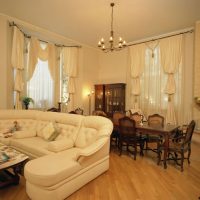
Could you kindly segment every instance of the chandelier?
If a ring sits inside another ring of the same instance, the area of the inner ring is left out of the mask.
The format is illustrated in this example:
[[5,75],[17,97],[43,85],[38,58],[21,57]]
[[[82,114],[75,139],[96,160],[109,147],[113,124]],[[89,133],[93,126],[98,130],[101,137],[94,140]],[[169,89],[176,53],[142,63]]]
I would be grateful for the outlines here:
[[124,48],[125,46],[126,48],[126,41],[121,38],[123,37],[119,37],[118,45],[115,46],[114,39],[113,23],[113,8],[115,4],[113,3],[110,4],[110,5],[112,9],[111,14],[111,28],[109,42],[109,47],[106,47],[105,44],[104,38],[101,39],[98,43],[98,47],[102,49],[102,51],[107,52],[116,50],[120,50]]

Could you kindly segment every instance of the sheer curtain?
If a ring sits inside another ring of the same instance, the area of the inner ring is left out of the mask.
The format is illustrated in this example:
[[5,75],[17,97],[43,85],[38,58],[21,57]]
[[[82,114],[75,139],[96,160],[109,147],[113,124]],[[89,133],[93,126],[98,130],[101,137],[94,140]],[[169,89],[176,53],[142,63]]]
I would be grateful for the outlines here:
[[[54,106],[54,82],[52,76],[50,72],[49,66],[49,62],[48,61],[44,61],[39,58],[38,58],[36,62],[35,60],[36,66],[34,67],[33,74],[30,79],[27,83],[27,96],[31,97],[34,101],[34,104],[30,105],[30,107],[35,108],[46,109]],[[40,42],[40,45],[43,50],[45,50],[47,46],[47,44],[43,43]]]
[[162,68],[160,64],[160,55],[159,46],[157,46],[152,53],[152,49],[147,46],[155,46],[155,44],[153,43],[146,46],[145,58],[145,62],[144,71],[141,77],[141,88],[140,103],[140,107],[143,112],[146,116],[150,115],[154,113],[158,113],[164,116],[165,116],[165,112],[167,104],[167,96],[164,91],[164,89],[166,81],[166,77]]
[[[140,102],[140,107],[142,111],[146,117],[151,114],[156,113],[160,114],[166,118],[168,102],[168,94],[165,93],[166,85],[168,78],[161,65],[160,46],[155,44],[155,41],[146,45],[145,58],[145,64],[144,68],[143,73],[140,79],[141,90],[139,102]],[[187,79],[187,75],[185,71],[186,66],[184,62],[185,59],[182,59],[180,63],[174,76],[175,83],[176,87],[176,92],[173,96],[174,100],[175,115],[177,124],[183,124],[188,123],[191,119],[191,108],[188,102],[192,102],[191,97],[188,95],[189,91],[185,89],[184,85],[186,84]],[[183,58],[187,57],[187,55],[183,53]],[[188,46],[183,45],[183,50]],[[183,43],[184,45],[184,40]]]
[[37,108],[41,108],[45,109],[51,107],[53,107],[54,87],[53,81],[50,75],[49,69],[48,66],[48,61],[42,61],[39,59],[38,58],[38,62],[34,71],[34,73],[31,79],[27,83],[27,95],[32,98],[34,99],[34,103],[32,106],[32,107]]

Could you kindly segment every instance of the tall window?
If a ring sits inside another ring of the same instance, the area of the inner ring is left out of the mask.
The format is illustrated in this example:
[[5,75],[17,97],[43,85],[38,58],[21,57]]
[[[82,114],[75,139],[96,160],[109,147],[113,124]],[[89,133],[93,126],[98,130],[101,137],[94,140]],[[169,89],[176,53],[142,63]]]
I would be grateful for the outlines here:
[[[167,80],[167,76],[164,72],[160,62],[160,53],[159,44],[157,47],[153,48],[149,48],[149,46],[147,46],[145,54],[145,65],[143,73],[140,80],[141,80],[141,88],[140,103],[140,107],[143,111],[146,116],[147,116],[154,113],[158,113],[164,116],[165,116],[167,108],[168,102],[168,96],[165,92],[165,88]],[[174,96],[174,101],[175,107],[178,107],[178,101],[180,104],[181,100],[181,96],[180,94],[181,90],[182,72],[182,68],[180,65],[176,74],[175,72],[175,79],[177,91]]]
[[32,98],[34,99],[34,103],[33,107],[36,108],[46,108],[53,107],[53,96],[54,90],[53,83],[48,67],[48,61],[42,61],[39,59],[38,58],[38,62],[32,78],[31,79],[27,84],[27,95]]
[[[38,61],[33,75],[29,82],[27,82],[27,96],[31,97],[34,101],[34,105],[30,105],[30,107],[36,108],[40,108],[45,109],[51,107],[53,107],[54,89],[54,84],[52,79],[50,73],[48,66],[48,61],[43,61],[39,59],[38,60]],[[43,43],[40,43],[40,44],[43,49],[47,46]]]

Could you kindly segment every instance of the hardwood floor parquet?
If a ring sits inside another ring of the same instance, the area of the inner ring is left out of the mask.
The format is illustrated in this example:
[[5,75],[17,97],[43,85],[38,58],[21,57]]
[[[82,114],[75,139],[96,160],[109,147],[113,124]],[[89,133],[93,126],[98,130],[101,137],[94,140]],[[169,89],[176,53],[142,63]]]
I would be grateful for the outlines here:
[[[194,141],[192,144],[191,165],[188,165],[187,161],[184,162],[184,172],[181,172],[179,167],[174,164],[173,161],[169,162],[167,170],[164,169],[162,165],[157,166],[156,161],[156,154],[150,151],[145,153],[144,157],[140,157],[138,153],[136,161],[134,161],[133,157],[125,153],[120,157],[117,150],[112,150],[110,154],[110,169],[108,171],[89,183],[67,198],[67,200],[148,200],[197,200],[200,195],[200,135],[194,135]],[[0,190],[0,200],[29,200],[29,199],[25,191],[25,181],[22,176],[19,186],[13,186]]]

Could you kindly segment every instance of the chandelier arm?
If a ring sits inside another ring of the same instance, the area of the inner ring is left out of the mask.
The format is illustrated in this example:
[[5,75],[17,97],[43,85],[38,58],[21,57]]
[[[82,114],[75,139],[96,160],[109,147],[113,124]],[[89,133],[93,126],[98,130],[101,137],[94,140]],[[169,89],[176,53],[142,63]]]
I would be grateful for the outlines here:
[[115,50],[117,51],[121,50],[126,47],[126,43],[124,39],[123,41],[121,37],[120,36],[118,45],[120,46],[114,46],[114,38],[113,23],[114,19],[113,18],[114,9],[113,9],[115,4],[114,3],[113,1],[111,4],[110,2],[111,10],[111,27],[110,36],[109,43],[110,43],[109,47],[106,48],[104,43],[104,39],[103,38],[99,41],[98,46],[99,48],[103,48],[101,49],[106,53],[111,51],[111,52]]

